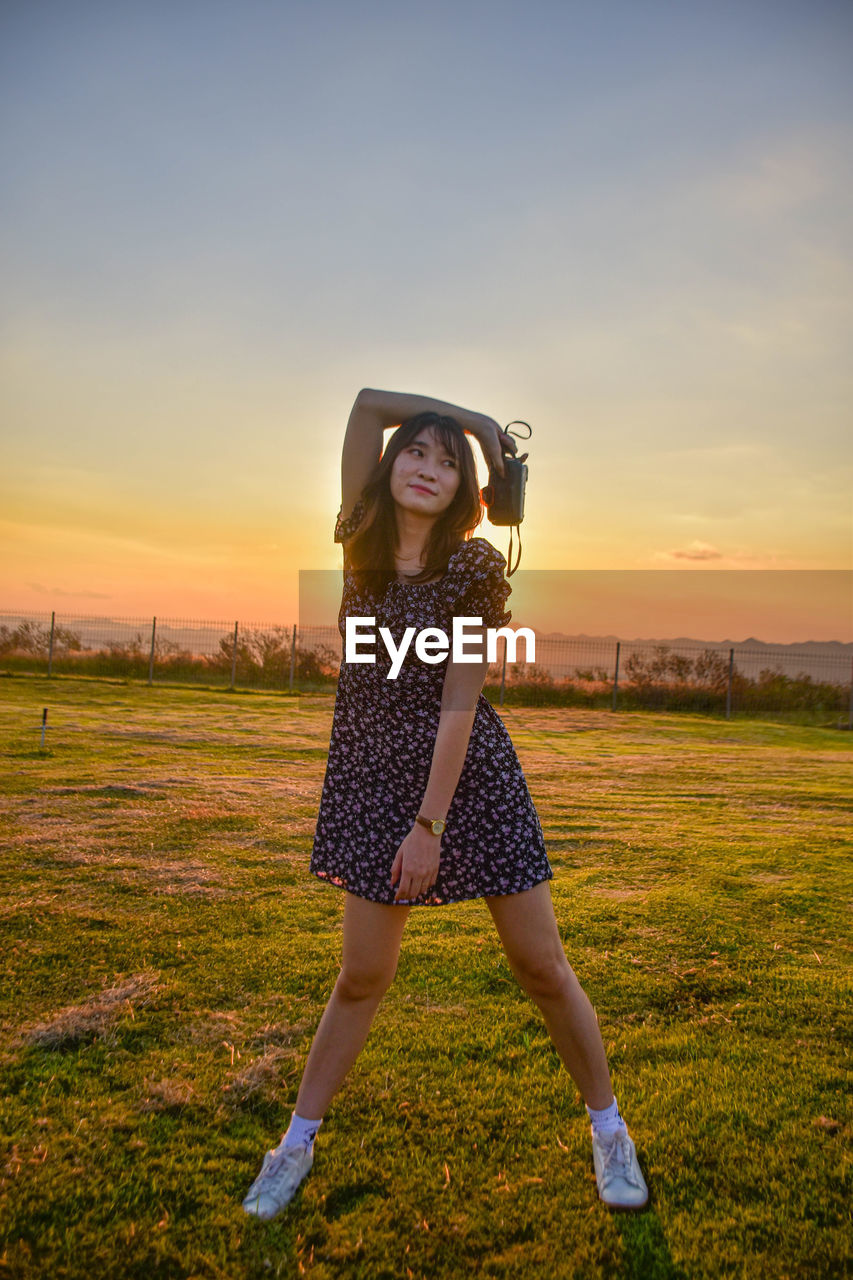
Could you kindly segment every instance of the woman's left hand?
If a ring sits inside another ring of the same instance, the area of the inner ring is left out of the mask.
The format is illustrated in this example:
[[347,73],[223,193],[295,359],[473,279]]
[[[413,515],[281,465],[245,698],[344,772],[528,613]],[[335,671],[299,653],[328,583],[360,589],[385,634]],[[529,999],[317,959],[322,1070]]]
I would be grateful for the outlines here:
[[483,414],[469,414],[462,421],[463,428],[473,434],[480,444],[490,469],[496,471],[501,477],[505,477],[504,450],[513,456],[517,453],[517,443],[514,437],[503,430],[495,420]]
[[392,888],[396,885],[395,902],[412,900],[431,889],[435,883],[439,872],[441,839],[416,823],[400,845],[392,865],[390,879]]

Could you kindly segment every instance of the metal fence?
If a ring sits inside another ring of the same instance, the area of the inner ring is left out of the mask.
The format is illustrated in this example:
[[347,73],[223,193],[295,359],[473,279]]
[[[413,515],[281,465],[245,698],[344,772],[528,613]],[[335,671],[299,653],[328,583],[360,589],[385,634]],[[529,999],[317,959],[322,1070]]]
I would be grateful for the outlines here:
[[[766,714],[853,727],[853,645],[734,647],[536,635],[536,662],[507,662],[506,642],[500,641],[497,662],[489,667],[484,691],[492,701],[509,705],[572,705],[629,710],[644,708],[694,711],[725,716]],[[282,691],[293,694],[334,690],[342,657],[342,642],[337,627],[299,628],[296,624],[111,617],[49,613],[0,613],[0,670],[9,673],[74,676]]]

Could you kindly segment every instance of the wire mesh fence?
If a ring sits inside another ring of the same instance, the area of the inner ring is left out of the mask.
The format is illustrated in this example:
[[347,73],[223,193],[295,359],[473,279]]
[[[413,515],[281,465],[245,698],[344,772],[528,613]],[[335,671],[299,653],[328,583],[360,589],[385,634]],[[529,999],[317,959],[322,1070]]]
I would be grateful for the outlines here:
[[[732,647],[536,635],[536,662],[508,662],[505,640],[499,640],[498,660],[489,667],[484,691],[493,703],[512,705],[569,705],[618,709],[687,710],[714,715],[774,715],[853,728],[853,644],[797,649],[788,646]],[[292,694],[334,691],[343,655],[338,627],[300,628],[297,624],[112,617],[50,613],[0,613],[0,670],[10,673],[69,676],[279,691]]]

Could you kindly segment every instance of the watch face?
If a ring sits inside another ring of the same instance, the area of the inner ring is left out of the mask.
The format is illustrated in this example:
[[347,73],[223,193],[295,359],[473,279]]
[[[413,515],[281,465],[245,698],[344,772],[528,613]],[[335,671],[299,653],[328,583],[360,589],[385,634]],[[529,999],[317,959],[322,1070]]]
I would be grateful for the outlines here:
[[418,814],[416,820],[435,835],[441,835],[445,829],[447,821],[439,819],[430,820]]

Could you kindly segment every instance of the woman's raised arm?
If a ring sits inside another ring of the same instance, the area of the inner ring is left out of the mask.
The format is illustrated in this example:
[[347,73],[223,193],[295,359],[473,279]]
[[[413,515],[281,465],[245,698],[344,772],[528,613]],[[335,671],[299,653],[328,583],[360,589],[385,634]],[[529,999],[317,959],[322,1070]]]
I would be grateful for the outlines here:
[[353,509],[382,455],[384,425],[371,406],[369,390],[361,390],[357,396],[350,412],[342,449],[341,470],[342,500],[342,516],[345,520],[351,514]]
[[382,455],[384,432],[423,411],[456,418],[462,428],[477,438],[491,466],[503,473],[502,447],[515,454],[517,446],[513,437],[507,435],[493,419],[453,404],[425,396],[364,388],[358,393],[349,417],[342,452],[342,514],[344,518],[350,514]]

